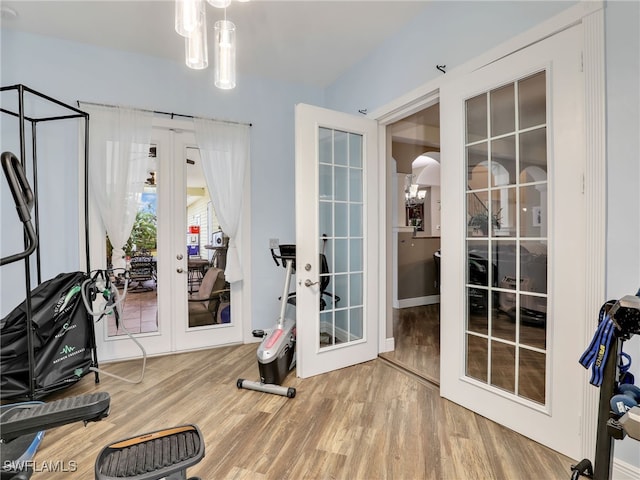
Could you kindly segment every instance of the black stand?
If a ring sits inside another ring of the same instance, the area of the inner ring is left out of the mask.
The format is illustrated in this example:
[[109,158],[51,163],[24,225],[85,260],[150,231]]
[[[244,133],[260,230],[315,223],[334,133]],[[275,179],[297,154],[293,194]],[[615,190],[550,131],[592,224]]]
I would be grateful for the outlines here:
[[[34,206],[35,244],[28,238],[27,223],[21,218],[25,226],[25,250],[22,254],[12,255],[2,259],[1,266],[24,258],[25,272],[26,310],[27,326],[26,330],[28,358],[29,390],[26,397],[32,400],[38,396],[36,391],[34,373],[35,366],[33,328],[32,323],[31,274],[30,255],[35,252],[37,282],[39,286],[42,282],[40,247],[39,240],[38,179],[37,170],[38,166],[37,155],[37,127],[40,122],[75,119],[83,119],[85,128],[84,155],[84,208],[86,269],[90,272],[90,262],[88,232],[88,150],[89,114],[20,84],[0,88],[0,92],[7,96],[12,92],[17,93],[17,110],[11,110],[3,107],[12,103],[3,99],[1,112],[18,119],[20,147],[19,160],[21,168],[13,170],[23,176],[19,181],[19,194],[25,194],[24,183],[29,187],[26,177],[27,166],[31,165],[32,193],[31,198],[23,199],[25,204],[29,204],[27,214]],[[87,320],[90,326],[93,367],[98,367],[95,339],[95,329],[92,318],[88,316]],[[27,140],[25,131],[28,124],[31,128],[31,162],[27,162]],[[38,114],[32,114],[25,112],[27,105],[35,112],[46,112]],[[99,373],[95,372],[95,382],[99,384]],[[25,95],[31,102],[25,103]],[[12,191],[15,200],[16,193]]]
[[614,440],[622,440],[627,434],[623,426],[610,408],[610,401],[615,392],[617,381],[616,375],[617,359],[624,341],[630,339],[633,335],[640,334],[640,297],[634,296],[626,296],[616,302],[612,302],[608,312],[614,321],[616,326],[611,346],[608,350],[604,360],[603,380],[600,389],[597,430],[595,457],[593,463],[588,459],[584,459],[572,467],[572,480],[577,480],[581,475],[596,480],[607,480],[611,478],[611,473],[614,445]]

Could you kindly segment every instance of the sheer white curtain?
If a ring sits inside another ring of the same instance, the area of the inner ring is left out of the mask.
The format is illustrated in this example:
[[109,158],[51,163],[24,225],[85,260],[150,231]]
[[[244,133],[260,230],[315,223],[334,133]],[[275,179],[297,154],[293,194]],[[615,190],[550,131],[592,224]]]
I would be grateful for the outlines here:
[[223,231],[229,238],[225,276],[227,281],[231,283],[239,281],[243,279],[241,261],[236,242],[241,217],[245,170],[249,156],[249,126],[245,125],[231,124],[204,119],[194,118],[196,139],[201,155],[203,171],[211,199],[218,219]]
[[82,104],[82,108],[89,113],[89,163],[88,167],[91,191],[107,234],[113,247],[112,258],[113,268],[126,268],[124,247],[131,233],[135,220],[149,165],[149,148],[151,136],[153,113],[120,107],[110,107]]

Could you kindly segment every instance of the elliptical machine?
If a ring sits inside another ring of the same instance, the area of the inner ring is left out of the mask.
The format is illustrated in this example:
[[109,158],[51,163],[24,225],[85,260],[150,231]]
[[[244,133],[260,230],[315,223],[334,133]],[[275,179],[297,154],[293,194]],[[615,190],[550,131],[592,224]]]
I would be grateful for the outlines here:
[[252,332],[254,336],[262,339],[257,351],[257,355],[260,377],[260,381],[251,381],[243,379],[237,379],[237,389],[247,389],[285,396],[289,398],[295,397],[297,391],[292,387],[286,387],[281,385],[288,373],[295,367],[296,361],[295,351],[296,337],[296,320],[285,316],[288,303],[295,306],[295,294],[289,292],[291,278],[295,271],[295,245],[288,244],[278,246],[279,254],[272,247],[271,254],[277,266],[281,266],[279,259],[286,271],[283,293],[281,299],[280,315],[274,328],[270,331],[256,330]]

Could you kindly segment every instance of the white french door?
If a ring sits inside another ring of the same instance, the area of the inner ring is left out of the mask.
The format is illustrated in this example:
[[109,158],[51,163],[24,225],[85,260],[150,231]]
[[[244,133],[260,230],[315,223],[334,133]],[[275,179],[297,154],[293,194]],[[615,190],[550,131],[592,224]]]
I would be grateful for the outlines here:
[[[151,193],[154,214],[157,219],[157,247],[153,253],[156,281],[145,281],[143,286],[156,291],[146,291],[134,282],[125,299],[122,323],[131,331],[149,355],[163,354],[242,342],[242,288],[234,284],[228,298],[234,312],[230,309],[208,319],[205,311],[201,312],[197,322],[190,321],[189,297],[196,294],[205,271],[214,265],[214,259],[205,247],[211,243],[211,235],[218,227],[210,202],[206,201],[207,190],[203,179],[195,179],[192,170],[199,168],[200,157],[190,121],[177,123],[158,122],[163,126],[153,127],[149,168],[155,183]],[[109,318],[95,326],[99,360],[113,360],[140,357],[141,350],[121,329],[115,332],[113,319]],[[92,265],[105,265],[105,251],[104,230],[97,222],[97,215],[93,215],[91,228],[92,248]],[[196,243],[190,244],[190,239],[197,237],[197,250]],[[198,234],[190,233],[198,226]],[[205,206],[199,208],[197,202]]]
[[441,90],[442,174],[442,262],[441,305],[441,395],[571,457],[580,457],[580,415],[575,405],[581,405],[583,373],[577,361],[583,349],[584,311],[585,208],[583,194],[584,155],[584,92],[581,68],[582,26],[575,26],[444,84]]
[[[212,233],[219,229],[201,170],[201,159],[193,131],[182,130],[178,132],[172,130],[168,133],[172,137],[173,155],[171,162],[160,165],[161,184],[169,194],[163,199],[170,213],[166,222],[167,227],[160,230],[160,235],[167,243],[169,251],[166,273],[172,290],[166,294],[172,299],[171,316],[173,351],[180,351],[210,347],[242,342],[241,307],[240,294],[235,283],[218,307],[218,311],[214,315],[189,308],[190,303],[198,305],[193,300],[208,269],[217,267],[224,270],[224,263],[217,264],[208,247],[212,245]],[[227,307],[227,302],[230,308],[224,316],[222,310]],[[169,175],[161,175],[164,170]]]
[[[300,103],[295,109],[296,149],[296,260],[297,375],[304,378],[370,360],[377,356],[379,312],[377,305],[380,254],[377,235],[380,216],[381,197],[377,192],[379,170],[377,150],[377,123],[371,120]],[[322,254],[329,269],[322,270]]]

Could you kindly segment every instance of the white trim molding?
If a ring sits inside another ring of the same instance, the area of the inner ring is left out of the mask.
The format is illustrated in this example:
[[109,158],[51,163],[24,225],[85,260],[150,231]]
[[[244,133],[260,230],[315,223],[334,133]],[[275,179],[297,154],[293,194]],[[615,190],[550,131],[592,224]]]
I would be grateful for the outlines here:
[[[585,238],[586,257],[585,268],[585,325],[583,343],[586,347],[590,342],[595,329],[600,308],[605,299],[606,217],[606,150],[605,99],[604,14],[603,8],[583,17],[584,45],[583,64],[585,95],[585,165],[584,192],[587,212]],[[599,391],[589,387],[588,372],[584,372],[584,379],[582,430],[582,452],[584,457],[593,458],[595,451],[598,411]]]
[[396,301],[394,301],[394,308],[406,308],[420,306],[436,304],[440,303],[440,295],[430,295],[426,296],[418,297],[403,299],[399,299]]
[[612,465],[612,480],[637,480],[640,476],[640,468],[614,458]]

